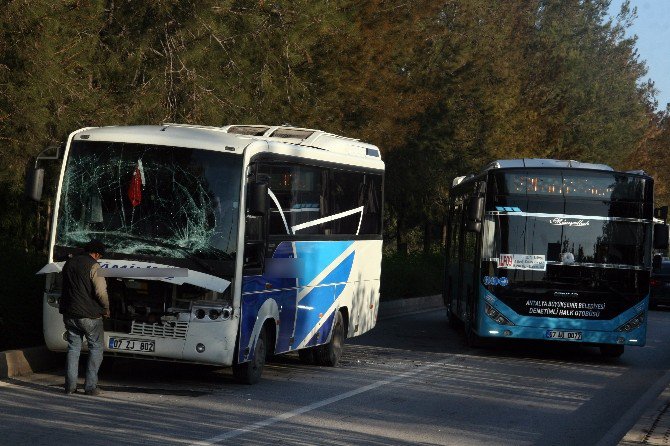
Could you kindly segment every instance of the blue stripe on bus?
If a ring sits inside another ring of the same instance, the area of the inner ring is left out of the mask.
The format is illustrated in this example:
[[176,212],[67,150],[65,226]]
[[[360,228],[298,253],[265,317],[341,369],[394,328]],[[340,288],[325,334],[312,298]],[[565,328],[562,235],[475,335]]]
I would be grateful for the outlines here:
[[496,210],[500,212],[521,212],[521,209],[518,207],[510,207],[496,206]]
[[295,242],[296,258],[301,259],[300,265],[301,269],[298,273],[300,281],[300,285],[308,285],[326,268],[339,256],[355,242],[352,241],[330,241],[326,242]]
[[[327,285],[315,287],[306,294],[298,304],[298,315],[296,319],[295,340],[295,345],[299,345],[319,322],[321,318],[330,316],[327,312],[344,288]],[[333,284],[347,282],[349,278],[353,264],[354,256],[353,251],[349,256],[338,265],[321,283],[324,284]]]
[[[319,331],[318,343],[323,343],[328,336],[332,325],[331,315],[325,314],[345,287],[337,284],[348,281],[353,266],[354,252],[345,258],[326,276],[305,296],[300,303],[300,309],[297,302],[299,289],[312,282],[348,248],[355,242],[351,241],[329,241],[327,242],[295,242],[295,258],[303,260],[298,263],[301,269],[295,272],[298,277],[284,278],[268,277],[264,275],[243,276],[241,304],[240,341],[239,361],[246,361],[252,359],[252,352],[245,352],[257,320],[259,309],[269,299],[274,299],[280,311],[279,318],[279,330],[276,342],[275,353],[281,353],[295,349],[316,326],[322,317],[328,318]],[[292,258],[294,254],[294,246],[292,242],[283,242],[278,245],[273,254],[273,258]],[[311,342],[317,342],[315,336]]]

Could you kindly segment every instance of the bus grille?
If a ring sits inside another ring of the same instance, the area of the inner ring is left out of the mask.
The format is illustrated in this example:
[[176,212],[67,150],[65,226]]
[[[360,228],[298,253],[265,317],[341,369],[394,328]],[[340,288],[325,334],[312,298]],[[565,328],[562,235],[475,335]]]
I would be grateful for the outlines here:
[[131,334],[157,337],[164,338],[178,338],[182,339],[186,338],[189,322],[177,322],[173,324],[168,324],[160,325],[156,323],[151,324],[134,322],[133,321],[131,329]]

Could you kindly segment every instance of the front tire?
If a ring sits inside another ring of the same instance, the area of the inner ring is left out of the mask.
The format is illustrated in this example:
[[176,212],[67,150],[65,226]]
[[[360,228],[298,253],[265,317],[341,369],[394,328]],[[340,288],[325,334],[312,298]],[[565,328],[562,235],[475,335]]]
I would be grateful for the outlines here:
[[252,360],[248,362],[233,365],[233,376],[237,382],[249,385],[259,383],[265,363],[267,352],[267,338],[265,328],[263,328],[260,333],[254,348],[254,356]]
[[617,358],[621,356],[624,352],[624,345],[616,344],[605,344],[600,346],[601,355],[607,358]]
[[314,349],[314,355],[315,361],[318,365],[334,367],[338,364],[342,354],[345,336],[342,312],[338,311],[335,314],[335,319],[332,330],[331,337],[329,342]]

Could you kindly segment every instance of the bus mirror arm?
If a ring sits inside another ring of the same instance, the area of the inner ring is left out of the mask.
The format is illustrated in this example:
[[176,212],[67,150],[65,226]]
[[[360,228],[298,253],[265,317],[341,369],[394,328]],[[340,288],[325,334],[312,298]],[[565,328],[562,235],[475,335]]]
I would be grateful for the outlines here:
[[669,243],[669,229],[667,224],[659,223],[654,224],[654,230],[653,239],[654,249],[660,250],[664,250],[668,249]]
[[253,182],[248,184],[247,191],[247,207],[249,215],[256,215],[260,216],[265,215],[267,208],[268,185],[264,183],[259,183]]

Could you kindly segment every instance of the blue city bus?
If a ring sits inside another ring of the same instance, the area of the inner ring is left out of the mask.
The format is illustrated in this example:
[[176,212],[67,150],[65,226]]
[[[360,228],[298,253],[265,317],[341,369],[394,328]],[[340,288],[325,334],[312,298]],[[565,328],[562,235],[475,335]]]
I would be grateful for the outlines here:
[[498,160],[490,164],[479,174],[455,179],[451,188],[444,290],[443,295],[449,321],[462,323],[468,344],[474,345],[486,338],[531,339],[580,343],[599,346],[603,355],[616,358],[623,353],[625,345],[644,346],[646,337],[650,271],[652,267],[652,248],[667,248],[667,227],[653,223],[653,179],[641,171],[619,172],[605,165],[546,159]]
[[[47,275],[43,311],[45,343],[53,351],[64,351],[67,347],[59,306],[63,263],[91,239],[103,240],[107,247],[99,273],[107,278],[111,316],[104,321],[105,355],[232,366],[236,379],[251,384],[259,381],[266,357],[297,351],[303,361],[332,367],[338,363],[345,339],[363,334],[375,326],[378,308],[382,247],[382,213],[384,165],[378,147],[358,140],[311,129],[263,125],[231,125],[223,127],[166,124],[162,125],[86,128],[72,132],[65,146],[49,243],[49,262],[40,272]],[[33,199],[40,199],[43,170],[36,169],[28,182]]]

